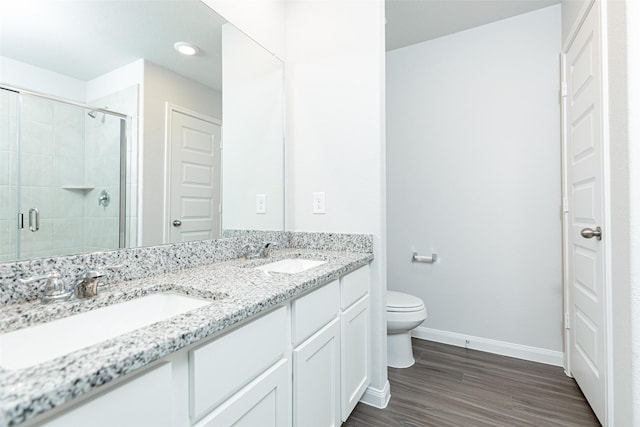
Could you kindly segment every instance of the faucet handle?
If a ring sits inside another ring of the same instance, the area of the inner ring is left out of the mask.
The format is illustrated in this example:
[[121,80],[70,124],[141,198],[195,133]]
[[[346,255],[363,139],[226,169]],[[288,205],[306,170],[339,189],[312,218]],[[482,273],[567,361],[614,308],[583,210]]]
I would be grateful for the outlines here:
[[106,265],[98,270],[97,271],[101,274],[100,277],[104,277],[103,281],[99,283],[98,287],[99,286],[103,286],[107,288],[108,291],[111,286],[110,282],[110,278],[105,271],[106,270],[119,270],[127,266],[124,264],[112,264],[110,265]]
[[31,276],[27,278],[19,278],[18,281],[24,284],[27,284],[38,281],[43,280],[60,279],[61,277],[60,273],[56,270],[51,270],[50,272],[42,275],[36,276]]
[[81,278],[87,280],[98,279],[104,276],[106,274],[99,270],[87,270],[82,274]]
[[24,279],[18,279],[21,283],[26,284],[42,280],[48,280],[43,294],[41,300],[44,304],[56,301],[64,301],[69,299],[72,295],[72,293],[65,284],[61,277],[60,273],[56,270],[53,270],[48,273],[38,276],[34,276]]
[[278,243],[274,241],[265,241],[267,242],[263,242],[262,253],[262,257],[266,257],[270,256],[270,252],[278,245]]
[[247,244],[242,247],[242,257],[243,255],[245,259],[248,259],[255,258],[256,250],[255,246],[251,244]]
[[[97,285],[99,289],[105,289],[110,290],[110,282],[109,277],[105,271],[106,270],[115,270],[120,269],[125,267],[125,264],[115,264],[113,265],[107,265],[100,268],[96,270],[92,270],[85,272],[85,278],[98,280],[99,282]],[[100,282],[101,277],[103,279]],[[87,277],[87,273],[89,276]]]

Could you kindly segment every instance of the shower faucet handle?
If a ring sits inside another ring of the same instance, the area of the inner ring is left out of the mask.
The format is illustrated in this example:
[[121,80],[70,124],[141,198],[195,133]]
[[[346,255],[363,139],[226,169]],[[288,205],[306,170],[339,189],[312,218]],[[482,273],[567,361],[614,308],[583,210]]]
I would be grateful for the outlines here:
[[109,193],[106,189],[104,189],[100,192],[98,202],[98,206],[102,206],[105,207],[109,206],[111,199],[111,197]]

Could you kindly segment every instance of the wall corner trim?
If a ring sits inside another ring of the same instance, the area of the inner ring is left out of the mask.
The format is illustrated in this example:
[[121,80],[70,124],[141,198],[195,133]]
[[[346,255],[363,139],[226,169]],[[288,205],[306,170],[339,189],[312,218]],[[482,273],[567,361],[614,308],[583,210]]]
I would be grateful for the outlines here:
[[427,340],[486,352],[550,365],[559,366],[563,366],[563,352],[529,346],[467,335],[423,327],[418,327],[413,331],[412,336],[419,339]]
[[389,402],[391,394],[390,393],[390,385],[387,380],[384,386],[381,390],[370,386],[367,389],[360,400],[360,402],[377,408],[382,409],[386,408]]

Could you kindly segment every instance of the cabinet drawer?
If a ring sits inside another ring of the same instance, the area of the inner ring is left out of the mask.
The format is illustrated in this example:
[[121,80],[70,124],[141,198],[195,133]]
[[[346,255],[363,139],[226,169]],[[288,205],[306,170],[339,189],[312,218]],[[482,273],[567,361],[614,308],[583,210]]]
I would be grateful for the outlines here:
[[370,280],[369,271],[369,266],[366,265],[340,278],[340,291],[341,309],[344,310],[360,299],[360,298],[368,293]]
[[170,363],[164,363],[159,366],[111,388],[100,394],[69,409],[38,425],[49,427],[87,426],[106,427],[119,426],[128,427],[136,426],[143,427],[170,427],[172,423],[171,379],[172,371]]
[[324,326],[337,316],[339,309],[339,288],[338,279],[292,302],[292,337],[293,345],[295,346],[302,342]]
[[196,420],[221,403],[271,366],[284,355],[287,347],[287,317],[286,308],[282,307],[257,319],[190,352],[189,362],[190,378],[190,413],[192,420]]

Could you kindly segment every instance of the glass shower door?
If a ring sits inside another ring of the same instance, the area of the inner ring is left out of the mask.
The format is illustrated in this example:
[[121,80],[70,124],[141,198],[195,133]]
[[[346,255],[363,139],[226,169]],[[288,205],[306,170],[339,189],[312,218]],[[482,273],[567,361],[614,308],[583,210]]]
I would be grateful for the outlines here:
[[0,261],[7,261],[83,253],[125,247],[126,206],[125,202],[126,138],[127,123],[125,117],[106,111],[98,111],[82,106],[37,95],[0,89]]
[[17,259],[19,251],[17,235],[18,207],[18,196],[17,192],[18,184],[18,143],[17,122],[19,94],[11,90],[0,89],[0,262]]
[[20,211],[24,216],[24,227],[19,233],[20,259],[64,255],[120,248],[121,150],[122,142],[121,125],[123,119],[98,111],[37,96],[22,94],[20,121],[20,184],[19,197]]
[[19,143],[19,177],[18,197],[20,221],[18,228],[19,259],[49,256],[55,255],[53,242],[54,238],[53,228],[54,198],[56,194],[56,180],[54,176],[57,151],[55,143],[56,139],[56,129],[55,122],[59,115],[54,107],[54,101],[48,99],[26,94],[20,94],[20,105],[18,125]]

